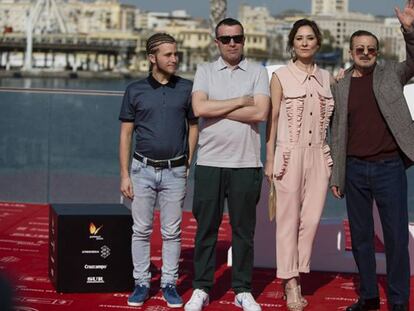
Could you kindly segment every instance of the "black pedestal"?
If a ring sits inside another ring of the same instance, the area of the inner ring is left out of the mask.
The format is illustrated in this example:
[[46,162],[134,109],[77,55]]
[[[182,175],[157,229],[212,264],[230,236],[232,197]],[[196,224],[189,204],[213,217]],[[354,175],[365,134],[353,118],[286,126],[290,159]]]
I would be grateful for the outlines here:
[[133,287],[131,251],[132,218],[130,212],[124,205],[118,204],[54,204],[50,206],[49,221],[49,276],[57,291],[66,293],[73,292],[116,292],[131,291]]

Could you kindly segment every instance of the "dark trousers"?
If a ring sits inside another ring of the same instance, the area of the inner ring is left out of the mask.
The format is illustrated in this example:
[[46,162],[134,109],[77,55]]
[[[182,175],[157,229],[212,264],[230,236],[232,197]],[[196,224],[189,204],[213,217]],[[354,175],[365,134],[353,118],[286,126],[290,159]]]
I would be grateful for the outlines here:
[[256,221],[256,205],[259,200],[262,180],[262,168],[222,168],[197,165],[195,171],[193,213],[198,225],[196,235],[194,255],[194,269],[195,275],[192,287],[208,291],[213,287],[215,267],[215,250],[219,227],[222,220],[225,198],[227,198],[230,221],[232,229],[232,287],[236,293],[251,291],[251,285],[254,251],[253,246]]
[[370,162],[350,157],[347,159],[346,176],[346,195],[347,209],[351,233],[353,255],[359,270],[360,280],[360,297],[366,299],[379,297],[376,274],[376,267],[374,241],[374,224],[372,212],[373,200],[375,200],[379,213],[384,235],[389,303],[407,303],[409,298],[410,274],[408,243],[407,179],[403,161],[399,158]]

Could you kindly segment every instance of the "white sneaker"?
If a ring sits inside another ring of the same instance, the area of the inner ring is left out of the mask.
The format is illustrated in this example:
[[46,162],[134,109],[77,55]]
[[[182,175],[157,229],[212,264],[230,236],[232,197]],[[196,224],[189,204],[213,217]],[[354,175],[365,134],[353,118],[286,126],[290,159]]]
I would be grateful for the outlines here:
[[206,306],[209,304],[209,295],[204,291],[200,289],[194,289],[194,290],[190,299],[185,305],[184,308],[185,311],[200,311]]
[[261,307],[260,306],[255,300],[251,293],[247,292],[243,292],[238,294],[235,296],[234,304],[238,307],[242,308],[243,310],[244,311],[261,311]]

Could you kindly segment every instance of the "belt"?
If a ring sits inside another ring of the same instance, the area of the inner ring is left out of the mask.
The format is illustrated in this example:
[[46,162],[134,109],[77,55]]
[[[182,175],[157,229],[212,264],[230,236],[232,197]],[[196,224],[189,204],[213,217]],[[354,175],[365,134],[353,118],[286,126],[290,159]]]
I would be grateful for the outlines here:
[[169,168],[181,166],[185,165],[187,161],[186,157],[184,155],[179,157],[167,160],[155,160],[148,158],[136,153],[133,154],[134,158],[139,161],[153,167],[158,168]]

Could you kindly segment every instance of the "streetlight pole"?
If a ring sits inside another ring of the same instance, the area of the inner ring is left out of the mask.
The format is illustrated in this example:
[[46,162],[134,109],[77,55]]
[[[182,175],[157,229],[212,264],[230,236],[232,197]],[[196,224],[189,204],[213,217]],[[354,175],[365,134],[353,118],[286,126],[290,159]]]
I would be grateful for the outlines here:
[[218,52],[216,47],[213,43],[215,38],[215,27],[219,21],[220,21],[226,17],[227,7],[227,0],[210,0],[210,17],[209,19],[210,25],[211,43],[209,47],[209,55],[210,61],[214,60],[218,56]]
[[32,47],[33,41],[32,37],[33,25],[32,20],[33,22],[33,11],[30,7],[27,13],[26,24],[26,50],[24,64],[24,70],[28,70],[29,72],[32,68],[32,52],[33,48]]

